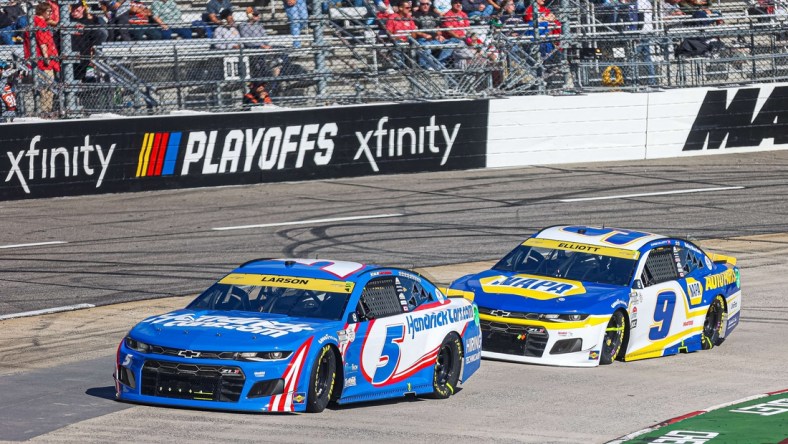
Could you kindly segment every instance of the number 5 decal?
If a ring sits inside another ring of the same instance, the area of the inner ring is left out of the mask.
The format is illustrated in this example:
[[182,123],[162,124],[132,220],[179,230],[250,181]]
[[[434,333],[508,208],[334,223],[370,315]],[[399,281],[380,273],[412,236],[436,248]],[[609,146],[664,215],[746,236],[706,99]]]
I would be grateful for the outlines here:
[[654,323],[649,331],[649,339],[653,341],[664,339],[669,333],[676,302],[676,294],[672,291],[664,291],[658,294],[654,315]]
[[372,380],[373,385],[381,385],[390,379],[394,373],[399,362],[401,352],[400,345],[403,342],[405,333],[405,326],[402,324],[388,326],[386,332],[386,337],[379,361]]

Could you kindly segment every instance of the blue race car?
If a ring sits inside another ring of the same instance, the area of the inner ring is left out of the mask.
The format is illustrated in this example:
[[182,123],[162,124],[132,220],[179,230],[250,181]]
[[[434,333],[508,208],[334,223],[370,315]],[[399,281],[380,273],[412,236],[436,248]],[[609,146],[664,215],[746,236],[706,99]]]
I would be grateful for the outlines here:
[[709,255],[687,240],[627,230],[581,226],[556,226],[536,233],[500,260],[492,269],[463,277],[453,283],[447,292],[451,296],[464,296],[478,305],[483,338],[482,356],[501,360],[561,366],[593,366],[612,363],[616,359],[628,361],[707,349],[720,344],[738,324],[741,306],[739,272],[734,258],[720,255]]
[[454,393],[458,383],[466,381],[480,367],[481,335],[475,304],[463,298],[447,299],[438,288],[419,274],[401,269],[325,260],[282,259],[249,261],[218,281],[183,309],[145,319],[130,330],[118,347],[115,373],[116,399],[127,401],[197,408],[267,412],[322,411],[331,400],[339,404],[399,397],[409,394],[446,398]]

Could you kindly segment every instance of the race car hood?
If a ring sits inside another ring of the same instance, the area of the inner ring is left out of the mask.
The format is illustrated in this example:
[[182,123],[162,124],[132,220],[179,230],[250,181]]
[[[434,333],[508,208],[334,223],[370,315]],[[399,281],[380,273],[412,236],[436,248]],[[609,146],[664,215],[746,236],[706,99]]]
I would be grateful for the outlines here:
[[630,289],[626,287],[569,280],[494,270],[487,270],[478,274],[465,276],[452,284],[450,288],[474,293],[474,302],[480,307],[513,311],[543,313],[574,313],[601,314],[610,312],[611,303],[615,304],[617,300],[624,304],[628,304]]
[[337,331],[342,329],[343,325],[340,321],[319,320],[312,318],[297,318],[267,313],[190,310],[183,309],[145,319],[134,327],[130,332],[131,338],[145,343],[180,349],[200,351],[262,351],[293,350],[310,336],[329,334],[336,339]]

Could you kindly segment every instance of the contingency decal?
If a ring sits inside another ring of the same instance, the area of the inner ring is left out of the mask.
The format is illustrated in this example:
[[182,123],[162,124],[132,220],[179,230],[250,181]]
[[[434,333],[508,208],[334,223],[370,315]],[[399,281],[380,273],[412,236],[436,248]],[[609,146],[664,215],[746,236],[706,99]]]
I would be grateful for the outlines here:
[[298,383],[312,339],[310,338],[301,345],[288,365],[284,374],[284,391],[280,394],[272,397],[267,407],[269,411],[294,411],[293,402],[301,404],[305,401],[305,395],[294,392],[298,388]]
[[582,283],[577,281],[523,274],[519,274],[512,276],[494,276],[480,279],[480,283],[483,290],[488,293],[511,294],[541,300],[547,300],[560,297],[584,294],[586,291]]
[[253,317],[235,317],[211,315],[207,316],[196,316],[192,314],[178,314],[170,313],[163,315],[155,316],[144,320],[140,323],[147,323],[159,325],[165,327],[197,327],[233,330],[277,338],[292,333],[296,333],[313,330],[308,324],[290,323],[269,320]]

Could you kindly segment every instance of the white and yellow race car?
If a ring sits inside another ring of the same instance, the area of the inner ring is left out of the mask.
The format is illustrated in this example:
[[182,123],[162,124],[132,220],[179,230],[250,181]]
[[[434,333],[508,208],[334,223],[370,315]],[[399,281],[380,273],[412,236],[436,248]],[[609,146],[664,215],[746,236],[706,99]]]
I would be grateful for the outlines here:
[[721,343],[739,323],[741,304],[739,271],[734,258],[720,255],[709,255],[688,240],[620,229],[579,226],[558,226],[544,229],[530,237],[499,261],[492,269],[462,277],[450,285],[449,296],[464,296],[478,304],[482,331],[482,357],[502,360],[549,365],[582,367],[663,356],[712,348]]

